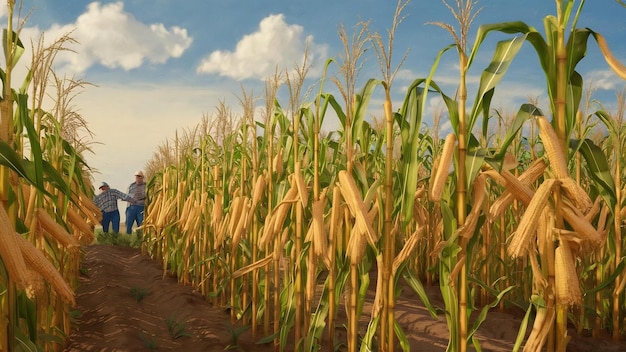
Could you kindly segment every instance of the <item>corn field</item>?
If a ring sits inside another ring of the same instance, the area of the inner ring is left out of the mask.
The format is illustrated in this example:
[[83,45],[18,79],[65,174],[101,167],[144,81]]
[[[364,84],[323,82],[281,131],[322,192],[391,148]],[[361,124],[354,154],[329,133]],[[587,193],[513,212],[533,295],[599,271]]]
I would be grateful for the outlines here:
[[[351,37],[342,26],[338,33],[346,51],[325,63],[323,76],[314,89],[303,87],[310,65],[306,60],[292,71],[280,72],[266,80],[262,107],[251,93],[242,88],[239,115],[223,103],[199,124],[158,148],[148,165],[149,177],[142,250],[161,263],[164,271],[173,272],[181,284],[193,286],[213,304],[228,308],[232,325],[249,326],[256,340],[274,345],[276,350],[408,351],[408,340],[394,317],[395,302],[403,287],[415,290],[434,318],[439,314],[427,296],[425,286],[439,286],[450,335],[448,351],[479,350],[480,342],[474,335],[492,308],[521,307],[526,311],[516,343],[516,351],[566,351],[569,325],[598,337],[609,332],[616,341],[624,336],[626,312],[623,235],[626,204],[623,200],[626,90],[617,93],[617,111],[609,111],[583,94],[585,86],[576,66],[583,58],[589,42],[594,42],[615,74],[626,79],[626,68],[613,56],[601,33],[575,26],[585,1],[556,1],[556,15],[544,17],[545,34],[520,21],[479,25],[472,45],[467,40],[476,11],[475,2],[459,0],[450,8],[459,26],[433,21],[431,30],[448,30],[453,42],[440,50],[427,77],[414,79],[399,104],[391,99],[392,85],[400,66],[392,66],[394,35],[402,23],[406,0],[400,0],[387,37],[370,32],[365,21]],[[0,307],[3,337],[0,352],[35,346],[58,351],[71,325],[71,310],[80,262],[80,247],[93,241],[93,227],[100,213],[91,202],[94,190],[82,154],[89,150],[84,141],[72,139],[69,128],[87,128],[76,112],[68,111],[73,91],[86,83],[58,80],[47,68],[68,37],[36,52],[26,89],[11,90],[10,72],[23,48],[10,19],[4,44],[8,57],[3,77],[0,193],[2,197],[0,247]],[[533,47],[545,75],[548,107],[529,101],[509,115],[491,106],[492,98],[507,70],[515,70],[514,58],[524,45]],[[483,71],[476,91],[468,91],[466,76],[481,48],[496,33],[509,36],[497,42],[489,64]],[[460,76],[456,92],[444,92],[434,79],[441,57],[457,52]],[[359,64],[374,51],[382,74],[357,87]],[[425,122],[427,98],[437,95],[446,106],[430,128]],[[58,90],[56,105],[51,111],[42,111],[43,93]],[[368,289],[376,291],[370,316],[362,317]],[[327,133],[323,128],[326,119],[337,118],[340,127]],[[452,131],[439,131],[436,121],[450,119]],[[374,94],[385,94],[384,107],[372,106]],[[337,317],[345,311],[346,326],[336,326]],[[278,101],[281,90],[289,92],[287,101]]]

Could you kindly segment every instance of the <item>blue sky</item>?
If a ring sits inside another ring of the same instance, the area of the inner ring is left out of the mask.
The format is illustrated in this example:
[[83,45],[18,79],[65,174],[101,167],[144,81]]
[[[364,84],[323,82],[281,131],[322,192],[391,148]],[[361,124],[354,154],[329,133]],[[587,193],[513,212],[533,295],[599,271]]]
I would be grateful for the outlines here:
[[[80,43],[72,48],[76,53],[64,53],[57,58],[57,73],[92,83],[75,99],[75,105],[94,134],[94,154],[85,157],[95,170],[94,184],[104,181],[124,191],[132,180],[134,171],[142,168],[159,146],[174,138],[175,133],[197,126],[204,115],[211,116],[222,100],[236,112],[240,110],[238,100],[243,89],[259,98],[257,104],[262,105],[264,79],[272,75],[275,68],[290,69],[299,64],[307,39],[314,66],[304,88],[314,86],[319,78],[319,68],[326,59],[340,55],[343,49],[337,32],[341,24],[351,36],[360,20],[371,20],[370,30],[386,36],[396,5],[396,0],[184,0],[137,0],[92,2],[79,0],[23,0],[22,14],[31,11],[20,38],[27,44],[43,32],[47,41],[69,32]],[[408,55],[394,83],[394,98],[398,107],[410,82],[427,75],[438,52],[453,41],[449,33],[426,22],[439,21],[457,25],[448,10],[440,0],[412,0],[403,13],[404,19],[397,29],[394,53],[396,64],[408,49]],[[530,97],[536,97],[545,105],[545,82],[536,55],[529,44],[525,44],[513,63],[493,100],[493,107],[502,107],[512,114]],[[470,33],[470,46],[479,24],[519,20],[536,27],[543,34],[543,17],[555,14],[555,2],[548,0],[480,0],[476,7],[481,8]],[[604,35],[615,56],[626,63],[626,9],[612,0],[587,0],[578,27],[588,27]],[[611,73],[594,41],[590,38],[587,56],[579,66],[580,73],[597,86],[596,96],[610,108],[615,105],[615,91],[624,88],[624,82]],[[456,52],[449,51],[440,64],[435,79],[449,95],[454,95],[458,73]],[[506,37],[494,35],[487,38],[470,72],[470,98],[482,70],[489,63],[496,41]],[[370,49],[366,54],[357,89],[369,78],[380,78],[380,71],[374,51]],[[371,115],[380,111],[381,100],[373,99]],[[6,5],[0,8],[0,20],[6,21]],[[23,59],[20,67],[26,66],[29,60]]]

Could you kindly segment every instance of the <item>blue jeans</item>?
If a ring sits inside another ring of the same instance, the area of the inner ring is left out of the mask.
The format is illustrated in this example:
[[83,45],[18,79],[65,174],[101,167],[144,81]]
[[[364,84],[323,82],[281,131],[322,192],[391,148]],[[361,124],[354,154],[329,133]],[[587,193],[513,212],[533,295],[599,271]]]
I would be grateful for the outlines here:
[[109,224],[112,224],[113,232],[115,233],[119,233],[120,221],[120,214],[118,210],[113,210],[115,211],[107,212],[102,212],[102,222],[101,222],[104,234],[109,232]]
[[131,235],[133,223],[137,223],[137,227],[141,226],[143,222],[144,212],[144,206],[140,205],[132,205],[126,208],[126,233]]

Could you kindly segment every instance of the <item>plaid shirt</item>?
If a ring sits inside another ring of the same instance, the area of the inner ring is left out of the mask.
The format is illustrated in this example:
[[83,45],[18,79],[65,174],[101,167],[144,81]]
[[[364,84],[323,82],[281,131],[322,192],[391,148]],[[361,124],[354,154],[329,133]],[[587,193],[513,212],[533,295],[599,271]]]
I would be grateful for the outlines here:
[[109,189],[104,191],[95,197],[94,200],[95,204],[104,212],[110,212],[118,210],[118,199],[121,199],[125,201],[132,201],[133,199],[132,197],[116,189]]
[[128,204],[129,206],[134,205],[145,206],[146,190],[146,185],[145,181],[140,184],[134,182],[129,186],[128,193],[132,198]]

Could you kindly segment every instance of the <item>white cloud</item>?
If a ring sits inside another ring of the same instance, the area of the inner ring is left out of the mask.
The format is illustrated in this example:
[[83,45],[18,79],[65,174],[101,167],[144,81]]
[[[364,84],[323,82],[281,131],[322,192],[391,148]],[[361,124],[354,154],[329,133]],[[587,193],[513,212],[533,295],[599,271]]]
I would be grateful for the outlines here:
[[[326,58],[327,45],[318,45],[313,42],[313,36],[303,36],[303,27],[295,24],[290,25],[285,22],[284,15],[269,15],[260,22],[258,31],[245,36],[238,42],[234,51],[222,50],[215,51],[203,59],[197,68],[197,73],[217,74],[239,80],[250,78],[264,79],[274,74],[275,70],[290,70],[297,66],[301,66],[304,58],[305,49],[308,44],[308,55],[309,63]],[[311,75],[317,72],[312,70]]]
[[623,85],[623,80],[614,72],[610,70],[595,70],[589,72],[586,76],[584,80],[592,83],[595,88],[603,90],[614,90]]
[[[161,64],[172,58],[180,57],[191,44],[193,39],[188,35],[186,29],[174,26],[168,29],[161,23],[147,24],[140,22],[131,14],[124,11],[123,2],[104,4],[93,2],[87,6],[86,12],[79,16],[74,24],[54,25],[44,31],[47,44],[68,33],[77,43],[68,47],[76,52],[59,52],[56,61],[58,71],[72,73],[81,73],[93,65],[100,64],[109,68],[120,68],[124,70],[129,70],[139,67],[146,62]],[[31,28],[24,31],[34,38],[39,36],[39,29]]]

